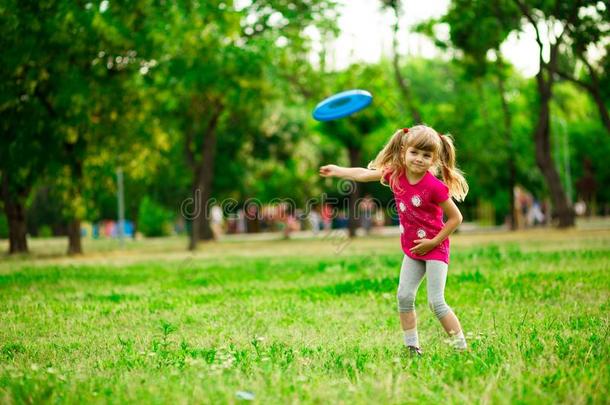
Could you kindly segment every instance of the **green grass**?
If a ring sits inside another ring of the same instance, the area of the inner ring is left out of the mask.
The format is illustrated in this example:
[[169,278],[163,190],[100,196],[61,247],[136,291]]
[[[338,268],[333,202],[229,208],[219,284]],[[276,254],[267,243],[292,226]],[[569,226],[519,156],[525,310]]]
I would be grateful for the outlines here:
[[359,239],[343,250],[325,250],[315,241],[257,243],[258,254],[247,243],[215,244],[199,255],[160,259],[164,255],[114,256],[102,265],[97,255],[74,260],[10,259],[0,267],[0,403],[88,402],[113,403],[237,403],[237,391],[252,392],[256,403],[473,403],[607,403],[610,378],[609,320],[610,304],[610,233],[558,233],[520,241],[510,236],[456,237],[445,298],[461,319],[472,351],[458,354],[449,347],[440,325],[427,307],[424,283],[417,298],[420,337],[425,353],[422,358],[409,358],[401,349],[401,335],[396,312],[395,293],[401,257],[392,238]]

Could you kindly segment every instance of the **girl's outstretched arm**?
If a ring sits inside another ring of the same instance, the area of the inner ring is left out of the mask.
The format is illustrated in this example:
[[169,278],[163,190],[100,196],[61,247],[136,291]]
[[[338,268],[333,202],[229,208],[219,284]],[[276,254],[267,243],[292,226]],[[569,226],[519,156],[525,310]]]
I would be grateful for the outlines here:
[[414,253],[420,255],[424,255],[437,246],[453,233],[458,226],[462,223],[463,218],[461,213],[456,205],[450,197],[447,200],[439,204],[447,218],[444,226],[438,234],[433,239],[419,239],[412,241],[417,245],[410,249]]
[[375,169],[369,169],[357,167],[351,168],[334,165],[327,165],[320,167],[319,174],[324,177],[337,177],[362,182],[366,182],[379,181],[382,176],[382,171]]

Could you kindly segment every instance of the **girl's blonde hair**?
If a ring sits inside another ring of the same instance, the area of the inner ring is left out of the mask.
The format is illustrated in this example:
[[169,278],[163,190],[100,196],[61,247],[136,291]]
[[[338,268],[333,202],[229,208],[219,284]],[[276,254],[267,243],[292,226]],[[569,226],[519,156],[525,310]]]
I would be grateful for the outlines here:
[[463,201],[467,194],[469,187],[462,173],[456,166],[456,154],[451,135],[447,134],[440,134],[432,128],[424,125],[418,125],[411,128],[397,130],[388,142],[373,161],[368,165],[369,169],[379,169],[384,173],[381,182],[386,185],[384,178],[386,173],[391,173],[389,186],[393,189],[399,189],[398,178],[402,173],[406,173],[405,156],[408,146],[433,153],[435,173],[440,168],[443,180],[448,187],[452,197],[458,201]]

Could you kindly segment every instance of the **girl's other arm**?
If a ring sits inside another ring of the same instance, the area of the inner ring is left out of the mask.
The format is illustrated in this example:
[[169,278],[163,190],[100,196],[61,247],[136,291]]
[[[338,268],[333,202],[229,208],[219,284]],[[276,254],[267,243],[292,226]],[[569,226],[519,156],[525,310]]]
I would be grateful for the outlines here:
[[463,218],[461,213],[456,205],[450,197],[447,200],[439,204],[447,218],[447,220],[439,233],[433,239],[420,239],[414,240],[415,246],[410,250],[416,254],[424,255],[437,246],[453,233],[458,226],[462,223]]
[[463,217],[459,209],[451,198],[439,204],[447,218],[447,220],[443,228],[436,236],[433,240],[437,245],[439,244],[452,234],[463,221]]
[[377,169],[370,169],[355,167],[353,168],[343,167],[335,165],[327,165],[320,167],[319,174],[324,177],[337,177],[362,182],[366,182],[379,181],[382,176],[382,171]]

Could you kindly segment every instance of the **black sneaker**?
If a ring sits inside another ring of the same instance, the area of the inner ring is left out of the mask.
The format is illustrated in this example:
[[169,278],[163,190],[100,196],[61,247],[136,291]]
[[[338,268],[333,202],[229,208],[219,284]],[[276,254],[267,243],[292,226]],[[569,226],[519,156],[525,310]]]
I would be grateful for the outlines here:
[[407,348],[411,356],[422,356],[423,354],[422,350],[418,347],[414,346],[407,346]]

